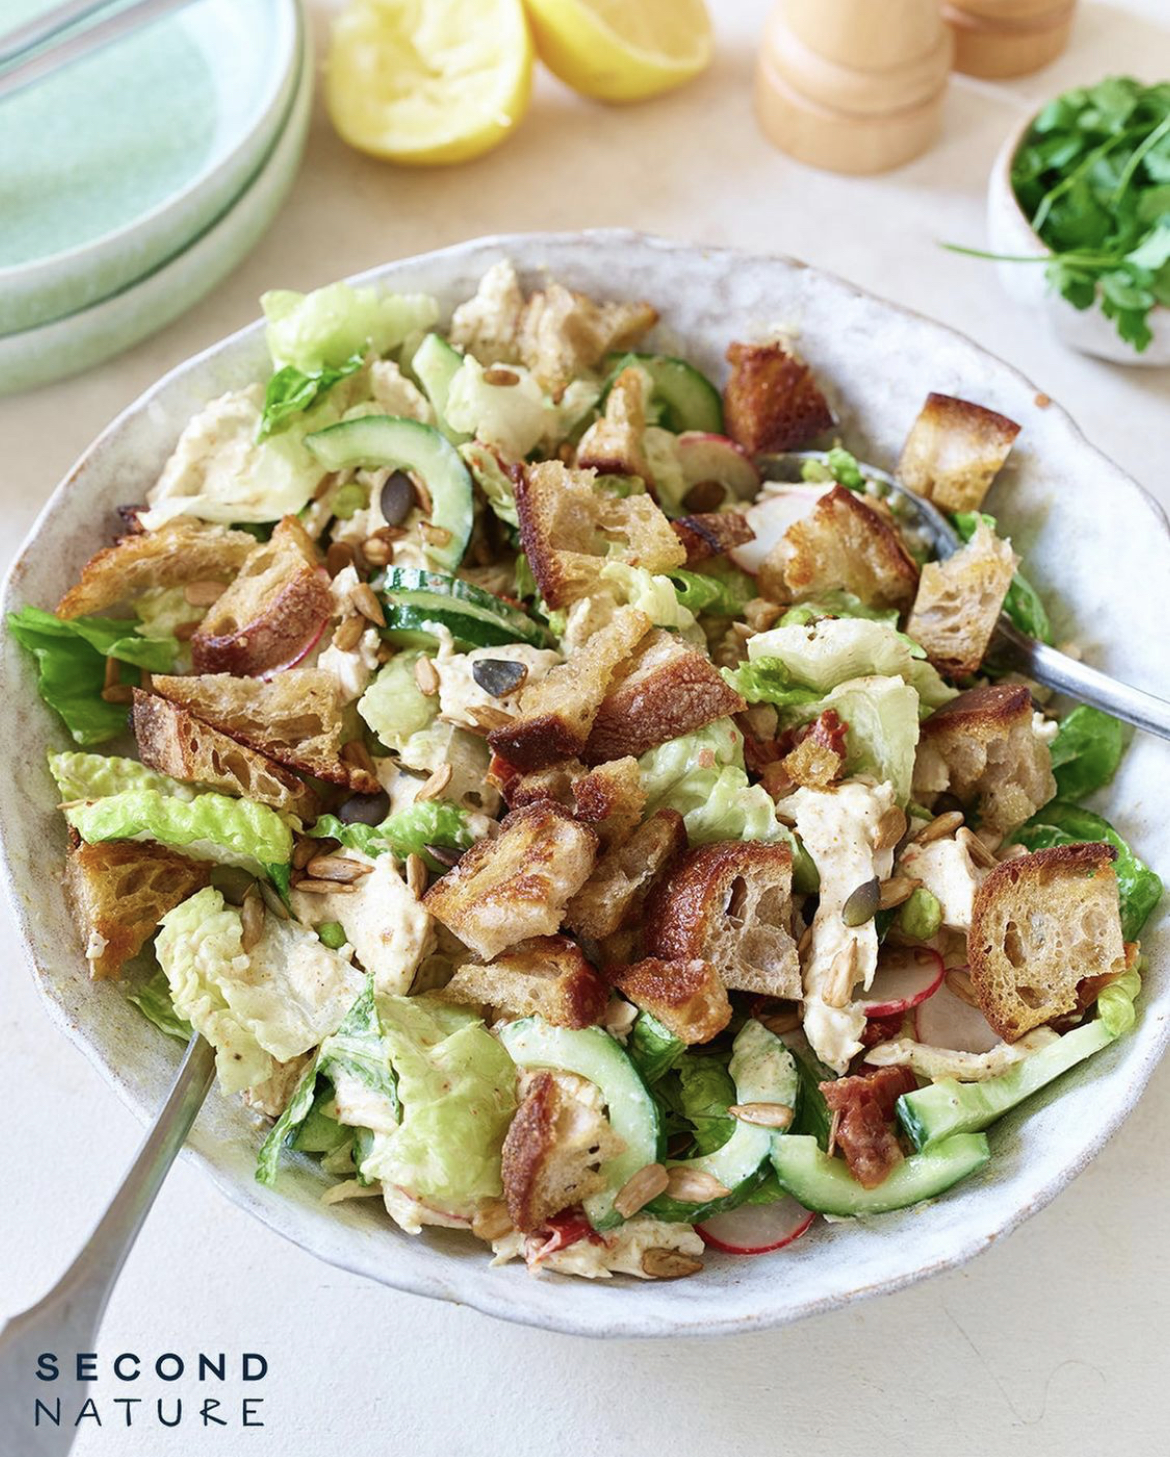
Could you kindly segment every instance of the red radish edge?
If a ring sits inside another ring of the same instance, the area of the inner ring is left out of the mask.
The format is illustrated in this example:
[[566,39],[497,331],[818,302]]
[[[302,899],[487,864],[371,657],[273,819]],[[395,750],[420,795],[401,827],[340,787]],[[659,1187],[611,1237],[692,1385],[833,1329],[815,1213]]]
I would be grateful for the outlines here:
[[[879,965],[869,996],[862,1004],[867,1019],[891,1016],[918,1006],[936,993],[942,984],[945,972],[942,956],[930,947],[898,948],[904,955],[903,963]],[[874,995],[875,991],[884,991],[884,995]]]
[[787,1246],[806,1232],[816,1217],[814,1213],[805,1209],[788,1195],[767,1205],[745,1205],[715,1216],[694,1227],[706,1245],[726,1253],[741,1255],[757,1255],[772,1252]]

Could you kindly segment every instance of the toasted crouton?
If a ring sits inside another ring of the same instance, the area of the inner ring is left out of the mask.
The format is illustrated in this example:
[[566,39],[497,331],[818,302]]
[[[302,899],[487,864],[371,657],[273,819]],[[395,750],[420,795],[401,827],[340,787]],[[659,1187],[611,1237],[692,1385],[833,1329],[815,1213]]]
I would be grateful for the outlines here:
[[477,841],[464,853],[457,865],[430,888],[423,900],[427,910],[486,961],[523,940],[557,933],[568,901],[587,880],[596,857],[599,837],[589,828],[576,822],[567,810],[549,800],[510,812],[502,822],[499,837]]
[[485,366],[501,363],[520,363],[519,334],[524,307],[524,299],[514,267],[508,260],[501,260],[489,268],[480,280],[476,294],[454,309],[448,338],[454,346],[472,355]]
[[605,1186],[600,1164],[625,1149],[622,1140],[615,1134],[603,1112],[600,1092],[595,1085],[570,1073],[541,1070],[526,1075],[523,1098],[503,1144],[501,1174],[508,1211],[516,1230],[531,1232],[560,1211],[585,1199]]
[[725,425],[728,435],[751,454],[789,451],[800,447],[833,426],[834,417],[821,391],[813,379],[809,367],[776,344],[730,344],[726,357],[733,370],[724,392]]
[[978,511],[996,474],[1002,467],[1022,427],[1001,414],[971,402],[943,394],[930,393],[905,442],[899,464],[899,477],[908,488],[930,500],[946,512]]
[[746,702],[724,680],[707,655],[671,632],[655,628],[643,638],[633,656],[616,672],[600,706],[581,756],[587,763],[598,763],[629,755],[636,758],[656,746],[743,710]]
[[319,565],[316,547],[295,516],[282,518],[267,543],[256,543],[233,582],[212,607],[190,640],[196,673],[230,672],[242,675],[257,675],[285,666],[299,654],[334,611],[328,576]]
[[367,793],[376,793],[381,786],[372,774],[341,761],[340,753],[344,722],[335,678],[323,670],[294,668],[283,671],[269,680],[244,679],[228,674],[178,676],[157,675],[152,678],[153,691],[243,744],[277,762],[314,777]]
[[178,517],[155,532],[131,534],[95,554],[82,569],[79,580],[61,599],[55,611],[63,620],[100,612],[116,604],[132,600],[148,589],[177,586],[196,581],[230,582],[257,544],[249,533]]
[[135,688],[132,723],[142,763],[179,780],[207,785],[225,793],[256,801],[309,821],[316,819],[320,803],[311,788],[284,767],[196,718],[188,711],[162,698]]
[[732,1011],[725,985],[715,967],[704,960],[670,961],[648,958],[633,965],[607,968],[607,978],[635,1005],[648,1012],[688,1045],[703,1043],[718,1035],[730,1022]]
[[925,564],[905,631],[926,650],[935,667],[955,678],[975,673],[981,666],[1018,561],[1008,541],[1000,539],[982,520],[970,541],[946,560]]
[[556,398],[574,378],[600,364],[608,352],[632,348],[657,321],[657,311],[646,302],[597,302],[582,293],[573,292],[554,282],[544,290],[531,295],[520,322],[519,349],[521,359],[541,385]]
[[923,798],[948,790],[964,804],[977,807],[981,826],[1002,833],[1019,826],[1057,794],[1048,744],[1035,732],[1033,703],[1027,685],[1002,683],[972,689],[959,695],[923,721],[911,792]]
[[[518,715],[507,724],[491,731],[487,737],[494,752],[521,770],[539,769],[582,754],[615,670],[631,653],[650,627],[648,615],[625,606],[617,611],[604,631],[594,634],[570,660],[552,668],[546,677],[525,686],[520,694]],[[619,757],[620,753],[600,758]]]
[[525,773],[515,773],[504,785],[503,794],[509,809],[515,809],[544,800],[552,800],[563,806],[572,808],[575,802],[573,792],[575,783],[589,772],[579,760],[572,758],[546,768]]
[[578,935],[600,941],[613,935],[626,924],[635,919],[652,886],[686,848],[686,831],[681,815],[670,809],[660,809],[623,842],[613,845],[600,857],[590,877],[568,904],[564,922]]
[[811,734],[805,737],[781,762],[783,769],[789,780],[798,787],[826,788],[840,776],[845,764],[845,757],[832,745]]
[[571,471],[558,461],[547,461],[525,468],[516,486],[516,502],[523,548],[546,604],[554,608],[566,608],[595,589],[603,566],[615,559],[659,573],[681,565],[686,560],[686,549],[672,530],[669,521],[648,494],[622,498],[595,486],[593,471]]
[[646,376],[640,369],[631,366],[624,369],[614,381],[605,400],[604,413],[585,433],[577,447],[576,464],[579,469],[595,469],[603,473],[639,477],[648,485],[654,484],[644,444],[646,425]]
[[837,589],[849,590],[870,606],[904,608],[911,604],[918,578],[918,569],[903,545],[897,530],[856,493],[838,485],[821,497],[812,511],[794,523],[761,564],[757,585],[762,596],[778,602],[814,596]]
[[754,533],[744,513],[736,511],[719,511],[689,515],[675,520],[671,524],[686,550],[686,563],[688,567],[721,555],[732,549],[753,539]]
[[438,996],[456,1004],[488,1006],[513,1017],[537,1015],[553,1025],[580,1028],[600,1022],[608,1000],[608,988],[576,944],[564,935],[537,937],[511,948],[487,964],[464,963]]
[[647,798],[636,759],[626,756],[597,766],[574,782],[572,788],[577,818],[595,828],[604,848],[615,842],[624,842],[640,822]]
[[68,854],[65,867],[65,887],[69,903],[86,948],[86,955],[94,979],[115,977],[153,934],[164,915],[210,883],[210,864],[191,860],[160,844],[131,841],[115,841],[80,845]]
[[756,992],[783,999],[799,999],[803,993],[796,945],[790,932],[792,857],[787,845],[731,841],[708,845],[688,852],[675,870],[652,890],[646,905],[645,951],[650,956],[669,961],[707,960],[717,967],[727,988]]
[[1126,957],[1121,927],[1117,879],[1112,865],[1118,853],[1112,846],[1094,843],[1059,846],[1007,861],[994,868],[975,893],[968,947],[970,974],[982,1012],[995,1031],[1008,1041],[1015,1041],[1033,1028],[1078,1008],[1078,984],[1086,978],[1117,974],[1125,969]]

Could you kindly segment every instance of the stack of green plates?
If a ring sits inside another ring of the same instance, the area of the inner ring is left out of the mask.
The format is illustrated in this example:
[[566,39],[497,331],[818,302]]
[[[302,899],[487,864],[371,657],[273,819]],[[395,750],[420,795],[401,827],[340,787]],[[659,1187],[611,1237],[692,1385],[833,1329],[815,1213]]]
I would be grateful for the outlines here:
[[[90,367],[168,324],[223,278],[255,244],[275,214],[297,171],[310,115],[313,63],[298,0],[198,0],[0,102],[0,394],[23,390]],[[6,0],[0,9],[6,31],[48,9],[56,0]]]

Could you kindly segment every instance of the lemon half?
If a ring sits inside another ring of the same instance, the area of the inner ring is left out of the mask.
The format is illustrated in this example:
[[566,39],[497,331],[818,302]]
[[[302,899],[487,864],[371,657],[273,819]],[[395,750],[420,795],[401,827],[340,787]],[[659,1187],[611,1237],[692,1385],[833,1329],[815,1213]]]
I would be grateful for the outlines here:
[[358,149],[395,162],[412,165],[457,163],[476,157],[507,138],[525,114],[531,93],[534,50],[522,0],[353,0],[334,22],[327,63],[326,100],[332,122],[343,139]]
[[526,0],[541,60],[567,85],[587,96],[610,102],[639,101],[687,81],[707,67],[713,54],[712,30],[704,0]]

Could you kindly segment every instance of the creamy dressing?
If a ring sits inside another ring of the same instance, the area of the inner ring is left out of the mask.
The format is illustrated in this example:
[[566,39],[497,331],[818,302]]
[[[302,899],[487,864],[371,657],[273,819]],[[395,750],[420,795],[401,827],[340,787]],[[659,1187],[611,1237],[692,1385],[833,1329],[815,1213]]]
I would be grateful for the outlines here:
[[[440,679],[439,698],[440,713],[449,721],[467,727],[477,726],[468,711],[473,708],[489,708],[511,713],[517,713],[520,695],[525,687],[544,678],[562,659],[559,653],[522,644],[509,644],[497,647],[480,648],[464,654],[440,652],[433,660]],[[500,660],[523,663],[527,670],[527,675],[520,688],[511,693],[498,697],[485,691],[473,678],[474,664],[487,660]]]
[[921,881],[923,887],[939,901],[943,925],[956,931],[969,932],[971,924],[974,894],[989,870],[974,864],[966,845],[952,838],[935,840],[928,844],[909,844],[899,858],[898,873]]

